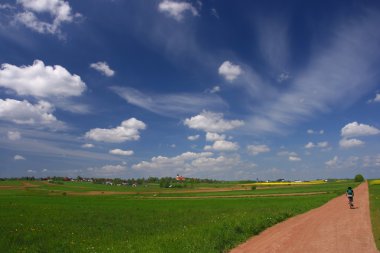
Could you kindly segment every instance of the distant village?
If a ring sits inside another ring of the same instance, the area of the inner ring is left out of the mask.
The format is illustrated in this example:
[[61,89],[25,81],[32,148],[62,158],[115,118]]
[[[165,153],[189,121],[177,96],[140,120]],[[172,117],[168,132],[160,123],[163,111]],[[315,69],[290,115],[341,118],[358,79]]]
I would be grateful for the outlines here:
[[[8,178],[0,178],[0,181],[11,180],[15,180],[46,181],[50,183],[61,184],[65,182],[85,182],[90,183],[107,185],[114,186],[128,186],[133,187],[142,186],[146,186],[150,184],[159,184],[163,188],[184,188],[193,185],[191,184],[206,183],[221,183],[232,182],[230,181],[226,181],[210,179],[191,178],[187,178],[178,174],[176,177],[164,177],[160,178],[156,177],[123,179],[119,178],[90,178],[78,176],[76,178],[68,177],[44,177],[40,178],[32,177]],[[288,180],[284,179],[270,180],[259,180],[258,178],[255,180],[251,180],[233,181],[239,183],[255,183],[257,182],[262,183],[281,182],[298,183],[307,182],[309,181],[297,180]],[[324,179],[324,181],[332,181],[335,179]],[[322,180],[321,178],[316,180]]]

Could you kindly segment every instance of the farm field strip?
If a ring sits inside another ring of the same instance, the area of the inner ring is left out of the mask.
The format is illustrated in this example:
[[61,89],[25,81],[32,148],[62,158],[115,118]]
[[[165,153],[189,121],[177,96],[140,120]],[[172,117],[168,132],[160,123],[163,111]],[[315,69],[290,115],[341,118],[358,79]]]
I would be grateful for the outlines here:
[[183,199],[179,200],[145,199],[133,199],[120,195],[98,196],[50,196],[28,195],[22,196],[0,195],[0,219],[2,226],[0,230],[0,252],[7,252],[156,252],[223,252],[272,225],[290,217],[321,205],[337,195],[325,194],[323,195],[305,196],[275,197],[255,199]]

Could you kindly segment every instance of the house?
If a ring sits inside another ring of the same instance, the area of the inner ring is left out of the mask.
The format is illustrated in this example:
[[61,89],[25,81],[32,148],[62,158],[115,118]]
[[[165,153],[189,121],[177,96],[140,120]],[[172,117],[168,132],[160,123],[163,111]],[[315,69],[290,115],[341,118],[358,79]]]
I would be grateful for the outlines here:
[[185,177],[181,176],[178,174],[177,173],[176,180],[177,182],[181,182],[185,181]]

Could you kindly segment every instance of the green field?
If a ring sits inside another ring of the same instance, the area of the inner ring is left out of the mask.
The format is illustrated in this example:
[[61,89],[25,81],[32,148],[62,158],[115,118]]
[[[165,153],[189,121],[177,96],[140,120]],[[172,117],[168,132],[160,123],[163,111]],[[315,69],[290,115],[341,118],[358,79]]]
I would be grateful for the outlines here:
[[373,180],[369,182],[370,205],[371,215],[372,227],[375,241],[378,249],[380,250],[380,180]]
[[[190,193],[190,192],[179,193],[177,189],[160,189],[155,186],[133,188],[70,182],[62,185],[50,185],[39,182],[28,182],[37,186],[20,189],[8,189],[0,188],[0,252],[196,252],[224,252],[278,222],[321,205],[345,191],[348,185],[354,185],[351,181],[346,182],[316,185],[279,187],[243,191],[250,194],[273,194],[299,192],[327,192],[323,194],[304,196],[292,196],[249,198],[211,198],[216,194],[235,195],[236,191],[224,192]],[[122,195],[71,196],[69,190],[82,191],[116,191],[115,189],[138,192],[150,192],[146,194]],[[206,199],[154,199],[152,194],[160,190],[156,196],[167,195],[183,197],[194,194],[199,197],[210,196]],[[10,181],[10,185],[20,185]]]

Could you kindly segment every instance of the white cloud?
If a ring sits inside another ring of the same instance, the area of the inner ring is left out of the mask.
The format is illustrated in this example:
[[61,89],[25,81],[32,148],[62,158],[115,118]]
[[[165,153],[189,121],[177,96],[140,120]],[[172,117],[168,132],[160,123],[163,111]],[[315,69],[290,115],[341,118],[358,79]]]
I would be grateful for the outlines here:
[[96,62],[98,63],[94,63],[90,64],[90,67],[109,77],[113,76],[115,74],[114,70],[111,69],[106,62]]
[[253,155],[257,155],[261,153],[269,152],[270,150],[270,148],[266,145],[248,145],[247,148],[248,152]]
[[320,142],[316,144],[315,144],[312,142],[307,143],[305,146],[305,148],[309,149],[318,147],[319,148],[327,148],[329,145],[327,141],[323,141],[325,142]]
[[276,154],[279,156],[298,156],[298,154],[294,152],[285,151],[281,151]]
[[29,170],[31,169],[27,170],[27,173],[36,173],[36,171],[34,170]]
[[161,12],[173,18],[178,21],[180,21],[183,19],[185,12],[189,12],[194,16],[195,16],[199,15],[197,10],[194,6],[187,2],[179,2],[168,0],[164,0],[159,4],[158,8],[159,12]]
[[231,82],[235,80],[238,76],[242,74],[242,70],[239,65],[235,65],[229,61],[226,61],[222,63],[218,70],[218,73],[223,76],[226,80]]
[[114,149],[109,151],[110,154],[119,155],[126,156],[130,156],[134,154],[134,151],[132,150],[124,150],[118,149]]
[[95,146],[92,144],[87,143],[85,144],[84,144],[80,147],[87,148],[92,148]]
[[319,142],[317,145],[317,147],[322,148],[327,148],[329,145],[330,144],[326,141],[322,142]]
[[289,161],[297,161],[295,162],[300,161],[301,161],[301,158],[297,156],[290,156],[288,157]]
[[371,103],[375,103],[380,102],[380,93],[377,93],[373,99],[370,99],[366,102]]
[[210,141],[212,142],[220,140],[224,140],[226,139],[226,135],[222,134],[207,132],[206,135],[206,141]]
[[191,141],[195,141],[195,140],[199,139],[200,135],[195,135],[191,136],[188,136],[187,139]]
[[335,167],[338,163],[339,159],[338,161],[338,156],[334,156],[334,158],[324,163],[329,167]]
[[79,96],[86,88],[85,84],[78,75],[71,74],[63,67],[59,65],[51,66],[45,66],[44,62],[36,59],[31,66],[22,66],[20,67],[6,63],[1,65],[0,74],[0,86],[15,91],[18,95],[27,96],[29,95],[37,97],[64,96],[62,97]]
[[366,136],[372,135],[376,135],[380,133],[380,130],[372,126],[371,126],[364,124],[360,124],[356,122],[353,122],[348,124],[341,129],[341,136],[346,137]]
[[210,93],[217,93],[221,91],[221,90],[220,86],[214,86],[210,91]]
[[150,162],[144,161],[139,163],[132,166],[133,169],[145,169],[176,168],[184,168],[187,162],[190,161],[201,158],[202,157],[209,157],[213,155],[213,153],[209,152],[193,153],[195,152],[186,152],[174,157],[157,156],[152,158]]
[[241,126],[244,125],[244,122],[240,120],[232,120],[228,121],[223,119],[223,114],[221,113],[216,113],[205,111],[204,111],[200,114],[195,116],[190,118],[191,119],[185,119],[184,124],[190,128],[195,129],[203,130],[207,132],[213,132],[218,133],[233,129]]
[[319,131],[311,129],[308,129],[307,132],[309,134],[318,134],[323,135],[324,134],[324,130],[319,130]]
[[153,174],[157,175],[166,176],[171,174],[175,174],[179,173],[185,176],[194,176],[199,177],[199,175],[204,175],[205,177],[209,177],[213,174],[215,178],[215,173],[227,171],[237,167],[241,164],[239,156],[225,156],[211,157],[213,154],[209,152],[198,153],[186,152],[181,155],[173,157],[162,157],[164,156],[153,157],[150,162],[144,161],[139,163],[132,166],[133,169],[140,170],[149,170],[149,174]]
[[194,171],[198,170],[205,171],[222,171],[226,169],[229,169],[236,166],[240,163],[240,161],[239,157],[230,157],[220,156],[215,158],[211,157],[203,157],[196,159],[191,162],[191,167],[186,170],[190,171]]
[[239,145],[236,143],[228,141],[222,140],[216,140],[212,146],[208,145],[206,145],[204,149],[207,150],[224,151],[234,151],[238,149],[239,149]]
[[[68,2],[63,0],[17,0],[17,3],[23,7],[23,12],[17,13],[15,17],[16,20],[24,25],[29,28],[40,33],[47,33],[61,35],[61,25],[64,23],[69,23],[73,22],[74,18],[81,15],[77,13],[73,15],[72,10]],[[42,15],[49,14],[52,20],[49,22],[42,21],[37,15],[44,16]]]
[[166,94],[154,94],[156,93],[149,94],[146,92],[141,92],[133,88],[127,87],[111,87],[111,90],[131,104],[161,115],[169,117],[176,117],[186,115],[190,113],[196,113],[206,108],[209,109],[219,109],[227,106],[225,102],[217,95],[209,93],[208,94],[204,93],[196,94],[198,93],[188,93]]
[[115,174],[120,173],[126,171],[127,167],[123,165],[106,165],[102,167],[97,171],[106,174]]
[[55,109],[53,105],[45,101],[40,101],[34,105],[25,100],[21,101],[12,99],[6,99],[4,100],[0,99],[0,119],[12,122],[18,124],[49,127],[50,128],[65,128],[64,123],[57,120],[55,116],[52,113]]
[[376,94],[375,98],[372,100],[375,102],[380,102],[380,93],[378,94]]
[[350,139],[343,138],[339,143],[342,148],[350,148],[363,146],[366,143],[362,141],[354,138]]
[[306,148],[308,149],[316,147],[314,146],[316,145],[312,142],[310,142],[306,144],[305,147]]
[[123,121],[120,126],[110,129],[106,129],[98,128],[92,129],[85,134],[85,137],[97,141],[101,141],[105,142],[118,143],[134,140],[139,140],[140,136],[139,130],[144,130],[146,127],[145,123],[134,118],[130,118],[130,119]]
[[14,160],[26,160],[23,156],[19,155],[15,155],[14,158]]
[[21,139],[21,133],[17,131],[8,131],[7,135],[9,140],[13,140],[12,141]]
[[47,169],[43,169],[42,172],[47,172],[48,170]]

